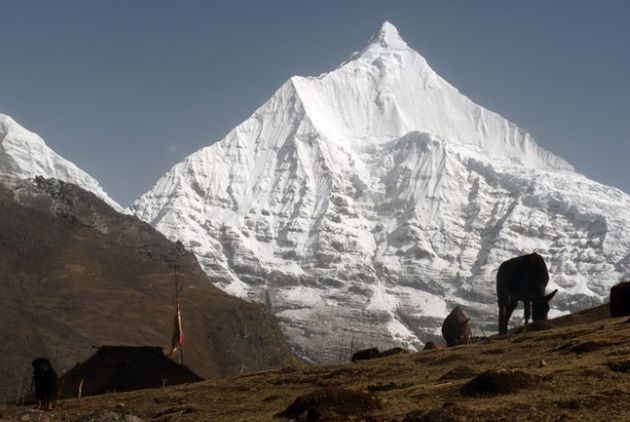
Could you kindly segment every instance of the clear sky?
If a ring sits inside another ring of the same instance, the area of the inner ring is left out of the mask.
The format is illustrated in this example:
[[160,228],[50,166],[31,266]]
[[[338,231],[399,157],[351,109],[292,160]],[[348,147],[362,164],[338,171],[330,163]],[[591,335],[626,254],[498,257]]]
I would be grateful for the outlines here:
[[191,153],[218,140],[260,106],[292,75],[316,75],[333,69],[353,52],[362,48],[385,20],[392,22],[409,45],[423,55],[435,71],[478,104],[495,111],[530,131],[539,144],[568,160],[580,172],[598,181],[630,191],[630,0],[574,1],[570,0],[500,1],[270,1],[116,0],[100,1],[0,0],[0,110],[43,137],[51,148],[95,177],[113,198],[124,206],[146,191],[172,166]]

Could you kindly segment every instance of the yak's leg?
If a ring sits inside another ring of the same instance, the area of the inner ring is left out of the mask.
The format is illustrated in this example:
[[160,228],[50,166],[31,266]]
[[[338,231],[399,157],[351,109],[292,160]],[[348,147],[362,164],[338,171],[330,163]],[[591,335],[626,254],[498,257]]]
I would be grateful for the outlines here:
[[527,325],[531,314],[531,301],[529,300],[525,300],[524,303],[524,309],[525,325]]
[[499,335],[506,335],[507,333],[509,320],[512,313],[518,304],[517,300],[510,299],[502,303],[499,304]]
[[516,299],[510,299],[506,308],[504,324],[504,333],[507,334],[509,322],[509,320],[513,312],[516,308],[518,304],[518,300]]
[[503,335],[507,334],[506,314],[507,308],[505,305],[499,304],[499,335]]

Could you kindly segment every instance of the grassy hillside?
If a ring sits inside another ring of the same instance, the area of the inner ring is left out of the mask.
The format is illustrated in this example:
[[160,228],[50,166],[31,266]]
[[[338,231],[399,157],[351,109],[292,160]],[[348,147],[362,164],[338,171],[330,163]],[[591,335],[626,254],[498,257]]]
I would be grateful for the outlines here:
[[[268,421],[292,403],[296,397],[324,388],[335,387],[373,394],[380,406],[357,406],[366,396],[350,397],[335,391],[320,399],[319,408],[323,420],[414,421],[557,420],[628,420],[630,416],[630,324],[626,318],[607,318],[607,307],[600,307],[583,313],[540,324],[502,338],[492,337],[467,345],[444,350],[425,351],[343,365],[304,367],[293,367],[207,381],[183,386],[62,401],[54,411],[48,413],[12,406],[5,407],[1,413],[6,420],[48,420],[73,421],[123,420],[122,416],[131,415],[150,421]],[[478,394],[483,387],[492,387],[491,381],[465,388],[471,395],[462,395],[462,387],[485,370],[504,370],[497,373],[499,394]],[[128,416],[126,420],[139,420]]]

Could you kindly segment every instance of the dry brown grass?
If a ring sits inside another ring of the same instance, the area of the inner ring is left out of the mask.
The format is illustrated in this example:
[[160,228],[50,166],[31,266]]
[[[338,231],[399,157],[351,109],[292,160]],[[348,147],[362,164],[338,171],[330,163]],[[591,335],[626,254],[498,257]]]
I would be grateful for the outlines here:
[[[374,394],[382,405],[363,413],[335,420],[407,421],[505,420],[598,421],[630,420],[630,324],[624,322],[627,318],[603,319],[588,322],[581,318],[574,324],[553,325],[537,331],[526,331],[501,338],[494,337],[468,345],[358,362],[354,364],[287,368],[205,381],[197,384],[74,400],[62,401],[53,413],[55,420],[71,421],[106,410],[154,421],[271,421],[274,415],[285,410],[299,396],[325,388],[342,388]],[[506,369],[505,373],[525,374],[528,382],[519,384],[519,391],[491,396],[469,397],[461,394],[461,388],[476,375],[488,370]],[[1,409],[6,420],[18,420],[26,414],[34,420],[37,414],[15,406]]]

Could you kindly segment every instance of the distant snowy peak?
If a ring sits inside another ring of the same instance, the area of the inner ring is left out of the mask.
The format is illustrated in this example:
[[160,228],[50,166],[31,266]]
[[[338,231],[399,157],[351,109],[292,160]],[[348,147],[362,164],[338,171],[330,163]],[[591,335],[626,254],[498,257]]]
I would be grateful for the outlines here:
[[122,207],[109,197],[103,190],[97,181],[72,163],[64,159],[49,148],[41,137],[19,125],[16,121],[9,116],[0,113],[0,178],[11,180],[22,179],[29,179],[38,176],[57,179],[74,184],[93,193],[102,199],[109,205],[118,211],[123,211]]
[[463,147],[470,152],[497,162],[547,170],[574,171],[565,160],[538,146],[527,132],[497,114],[474,103],[437,74],[422,56],[406,44],[392,24],[386,21],[381,28],[370,40],[364,49],[354,54],[334,71],[315,77],[292,77],[292,82],[312,123],[330,139],[354,144],[355,149],[362,149],[366,144],[383,143],[399,138],[412,131],[421,131],[446,140],[451,144]]

